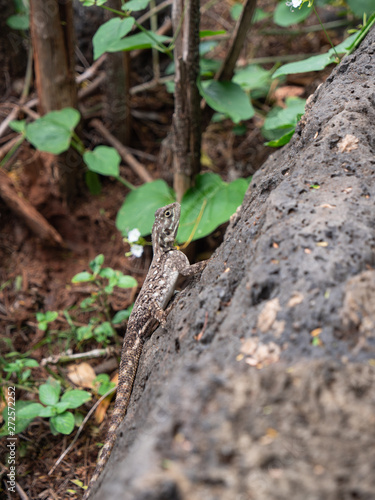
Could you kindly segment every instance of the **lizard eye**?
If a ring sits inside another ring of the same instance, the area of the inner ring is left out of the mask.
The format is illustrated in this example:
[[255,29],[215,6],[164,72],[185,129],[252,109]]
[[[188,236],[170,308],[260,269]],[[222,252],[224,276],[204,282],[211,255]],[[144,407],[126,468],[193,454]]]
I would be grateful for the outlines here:
[[171,210],[168,209],[168,211],[167,209],[164,213],[165,217],[169,218],[172,214]]

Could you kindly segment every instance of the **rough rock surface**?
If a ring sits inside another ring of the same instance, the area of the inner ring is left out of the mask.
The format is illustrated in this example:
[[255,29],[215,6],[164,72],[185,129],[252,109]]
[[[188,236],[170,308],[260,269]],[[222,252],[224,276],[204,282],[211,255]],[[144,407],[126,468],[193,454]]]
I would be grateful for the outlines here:
[[129,409],[115,448],[94,499],[113,498],[144,500],[214,499],[243,500],[295,499],[314,500],[373,499],[375,495],[375,288],[375,30],[371,31],[357,51],[345,59],[311,98],[307,112],[290,144],[273,155],[256,174],[241,208],[231,222],[225,238],[201,277],[181,294],[170,316],[166,330],[159,328],[145,345]]

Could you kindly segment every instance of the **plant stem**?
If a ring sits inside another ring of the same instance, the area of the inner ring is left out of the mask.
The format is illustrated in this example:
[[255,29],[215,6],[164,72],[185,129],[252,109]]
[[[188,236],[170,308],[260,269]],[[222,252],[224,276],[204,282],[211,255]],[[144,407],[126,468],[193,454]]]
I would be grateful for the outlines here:
[[14,144],[14,145],[8,152],[0,163],[0,167],[2,167],[7,163],[10,158],[14,153],[21,145],[25,139],[25,136],[22,134],[19,141]]
[[131,190],[135,190],[136,188],[136,187],[125,179],[120,176],[116,177],[116,181],[117,180],[127,187],[127,188]]
[[312,5],[312,7],[323,30],[334,52],[338,60],[339,63],[340,59],[340,58],[336,51],[335,47],[332,42],[330,37],[327,32],[323,23],[322,22],[314,5]]

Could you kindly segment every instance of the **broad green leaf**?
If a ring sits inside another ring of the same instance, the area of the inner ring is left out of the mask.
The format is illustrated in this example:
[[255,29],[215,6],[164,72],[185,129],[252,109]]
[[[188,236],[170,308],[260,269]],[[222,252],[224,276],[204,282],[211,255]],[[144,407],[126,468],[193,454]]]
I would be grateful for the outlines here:
[[68,408],[70,408],[69,402],[63,401],[59,401],[57,404],[52,407],[56,412],[56,414],[60,414],[65,412]]
[[357,17],[361,19],[365,13],[369,15],[374,12],[375,9],[374,0],[347,0],[348,5],[352,11]]
[[42,407],[42,409],[40,411],[39,416],[45,418],[49,418],[57,414],[57,412],[54,406],[45,406],[47,407]]
[[216,111],[223,113],[229,116],[234,123],[249,119],[254,115],[254,110],[249,98],[238,84],[231,82],[221,82],[214,80],[203,81],[205,82],[198,81],[198,86],[201,95],[207,102],[210,107]]
[[288,143],[293,135],[294,135],[295,129],[292,130],[283,135],[278,139],[269,141],[265,143],[266,146],[273,147],[280,147]]
[[131,229],[138,228],[142,236],[150,235],[154,219],[154,215],[156,210],[161,207],[174,202],[175,198],[173,192],[163,180],[160,179],[155,181],[147,183],[132,191],[128,194],[123,204],[117,214],[116,221],[116,227],[125,237]]
[[32,419],[36,418],[44,407],[39,403],[33,403],[31,404],[23,407],[18,410],[16,414],[18,416],[15,418],[26,419]]
[[15,411],[15,434],[21,433],[25,430],[35,417],[23,417],[20,411],[25,409],[28,406],[34,405],[35,403],[31,401],[24,401],[20,400],[15,402],[15,408],[5,407],[2,413],[4,420],[4,426],[0,432],[0,437],[8,435],[10,430],[12,430],[7,422],[14,424],[14,409]]
[[159,35],[149,30],[150,35],[143,32],[132,35],[118,41],[116,45],[116,49],[109,52],[122,50],[127,51],[139,49],[153,48],[158,48],[160,44],[171,41],[171,38],[163,35]]
[[65,392],[61,398],[61,402],[67,403],[69,406],[67,407],[73,409],[77,408],[91,399],[91,395],[89,392],[82,390],[71,390],[73,391],[69,391]]
[[131,0],[127,2],[122,6],[122,10],[131,11],[137,11],[141,10],[146,9],[148,5],[150,2],[150,0]]
[[79,1],[83,1],[83,6],[93,6],[95,5],[100,6],[105,4],[107,0],[81,0]]
[[[357,37],[359,33],[354,33],[347,38],[342,42],[336,46],[335,47],[336,52],[339,54],[345,54],[351,46]],[[331,55],[335,55],[334,50],[330,48],[329,52]]]
[[104,268],[100,270],[99,275],[104,278],[111,279],[114,275],[115,277],[116,271],[111,268]]
[[11,29],[20,30],[28,30],[29,28],[29,15],[26,13],[18,13],[20,14],[13,15],[7,18],[6,23]]
[[138,285],[137,281],[133,277],[126,275],[119,277],[116,287],[117,286],[120,288],[130,288],[137,287]]
[[38,119],[32,123],[26,125],[25,132],[25,136],[32,145],[39,150],[49,152],[55,154],[59,154],[68,149],[70,144],[72,134],[80,119],[80,115],[78,111],[72,108],[65,108],[59,111],[53,111]]
[[224,30],[215,30],[217,31],[211,30],[201,30],[199,33],[200,38],[206,37],[209,36],[214,36],[224,34],[226,34],[226,31]]
[[106,146],[97,146],[93,151],[89,151],[84,153],[83,158],[89,169],[94,172],[98,173],[102,175],[106,175],[115,177],[119,177],[119,167],[121,159],[119,154],[114,148]]
[[[293,127],[297,124],[298,119],[298,115],[304,114],[304,110],[306,102],[306,100],[295,97],[290,97],[286,99],[286,108],[274,108],[273,112],[268,115],[263,125],[263,129],[268,130],[283,129]],[[285,129],[283,133],[285,133]]]
[[205,41],[201,41],[199,47],[199,52],[200,56],[202,56],[207,53],[214,49],[218,44],[218,42],[213,40],[207,40]]
[[243,89],[248,90],[258,89],[264,87],[268,88],[270,84],[271,78],[271,72],[264,69],[260,66],[256,64],[252,64],[242,68],[236,70],[232,81],[237,84],[241,86]]
[[271,78],[276,78],[290,74],[300,73],[314,71],[319,71],[323,69],[328,65],[335,61],[335,57],[331,55],[327,51],[327,53],[314,56],[304,60],[286,64],[277,69]]
[[91,262],[90,260],[89,266],[92,271],[94,275],[97,275],[99,272],[104,262],[104,258],[105,259],[103,254],[98,254]]
[[42,384],[39,388],[39,398],[42,403],[46,405],[54,405],[58,402],[61,390],[61,384],[57,381],[49,377],[48,383]]
[[39,364],[36,360],[32,359],[26,359],[22,360],[24,366],[32,368],[33,367],[38,367],[39,365]]
[[[314,56],[304,60],[286,64],[277,69],[271,78],[275,78],[291,74],[315,71],[320,71],[330,64],[336,62],[336,55],[334,50],[330,49],[327,53]],[[338,54],[345,54],[357,36],[357,34],[353,34],[334,48]]]
[[63,413],[52,417],[51,418],[51,422],[56,430],[60,433],[68,435],[69,434],[73,431],[74,427],[74,417],[72,413],[67,411]]
[[211,173],[197,174],[196,181],[196,185],[185,193],[181,203],[181,217],[179,230],[177,236],[177,241],[182,242],[187,241],[194,229],[200,216],[200,220],[194,235],[193,240],[201,238],[209,234],[221,224],[229,220],[230,217],[241,204],[249,183],[246,179],[238,179],[229,184],[223,181],[219,175]]
[[118,45],[122,38],[129,33],[133,26],[135,21],[134,17],[128,17],[124,19],[120,19],[119,16],[111,19],[99,27],[93,38],[94,55],[94,59],[98,59],[104,52],[114,52],[119,50]]
[[94,334],[98,342],[105,342],[108,338],[114,336],[115,332],[110,322],[106,321],[101,324],[94,329]]
[[128,319],[131,313],[132,312],[128,309],[124,310],[122,310],[117,312],[113,317],[111,321],[113,325],[114,324],[119,324]]
[[233,20],[236,21],[238,20],[241,14],[243,9],[243,5],[239,3],[235,3],[230,9],[230,14]]
[[48,322],[46,323],[53,322],[58,316],[58,312],[56,311],[47,311],[44,315],[44,321]]
[[86,326],[78,327],[76,331],[76,333],[78,341],[86,340],[92,338],[93,335],[92,330],[93,332],[93,327],[92,325],[88,325]]
[[290,6],[287,6],[285,1],[283,0],[277,6],[274,12],[274,16],[273,17],[275,24],[284,27],[288,27],[291,25],[296,24],[306,19],[312,11],[312,7],[308,7],[308,3],[304,3],[301,8],[291,9]]
[[92,281],[96,278],[90,273],[85,271],[77,274],[72,278],[72,283],[78,283],[83,282]]
[[20,133],[25,133],[26,125],[26,120],[14,120],[9,123],[9,127],[13,130]]

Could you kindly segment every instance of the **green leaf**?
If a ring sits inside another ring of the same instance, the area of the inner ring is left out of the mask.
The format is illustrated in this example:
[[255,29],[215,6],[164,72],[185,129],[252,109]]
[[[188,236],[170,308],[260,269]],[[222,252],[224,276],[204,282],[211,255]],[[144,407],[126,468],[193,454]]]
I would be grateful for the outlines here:
[[198,87],[201,95],[207,102],[210,107],[216,111],[224,113],[230,117],[234,123],[249,119],[255,114],[254,110],[249,98],[238,84],[231,82],[221,82],[214,80],[203,81],[205,82],[198,81]]
[[365,13],[369,15],[373,12],[375,8],[373,0],[347,0],[347,3],[351,10],[358,18],[362,18]]
[[116,50],[112,50],[108,52],[111,52],[122,50],[127,51],[139,49],[156,48],[160,48],[159,45],[165,42],[169,42],[172,40],[169,37],[148,31],[149,35],[144,32],[138,33],[134,35],[129,36],[121,40],[119,40],[116,46]]
[[77,274],[72,278],[72,283],[78,283],[83,282],[92,281],[96,278],[90,273],[85,271]]
[[135,278],[132,277],[127,275],[123,275],[118,279],[117,283],[116,287],[117,286],[120,288],[131,288],[139,286]]
[[87,186],[89,190],[92,195],[97,195],[101,193],[101,184],[98,176],[99,175],[94,172],[90,170],[89,170],[85,172],[85,181]]
[[280,147],[288,143],[294,134],[295,130],[293,127],[293,130],[290,131],[283,135],[278,139],[269,141],[265,143],[266,146],[273,147]]
[[133,26],[135,21],[134,17],[128,17],[124,19],[120,19],[119,16],[111,19],[99,27],[93,38],[94,58],[96,61],[104,52],[114,52],[119,50],[118,45],[122,38],[129,33]]
[[67,435],[71,433],[73,431],[74,427],[74,417],[72,413],[67,411],[63,413],[50,418],[50,421],[56,430],[60,433]]
[[234,21],[237,21],[239,18],[241,14],[243,9],[243,5],[239,3],[235,3],[230,9],[230,15]]
[[205,41],[201,41],[199,47],[199,52],[200,56],[202,56],[207,53],[214,49],[218,44],[218,42],[213,40],[207,40]]
[[211,30],[201,30],[199,33],[200,38],[211,36],[221,35],[222,34],[226,34],[226,31],[224,30],[215,30],[217,31]]
[[22,360],[24,366],[31,368],[40,366],[39,365],[39,364],[36,360],[29,358]]
[[45,406],[47,407],[42,407],[42,410],[40,411],[39,416],[44,418],[48,418],[52,416],[56,415],[56,411],[54,406]]
[[26,13],[18,13],[20,14],[13,15],[7,18],[6,23],[11,29],[20,30],[28,30],[29,28],[29,15]]
[[25,133],[26,124],[26,120],[22,120],[18,121],[16,120],[14,120],[9,123],[9,127],[13,130],[20,133]]
[[46,321],[48,323],[53,322],[58,316],[58,312],[56,311],[47,311],[44,316],[44,321]]
[[[5,407],[2,413],[4,420],[5,425],[4,426],[0,433],[0,436],[4,436],[8,435],[10,430],[9,423],[14,424],[14,409],[16,417],[15,424],[15,434],[19,434],[25,430],[35,417],[31,417],[22,416],[22,411],[20,415],[20,410],[25,410],[26,407],[33,405],[38,404],[31,401],[24,401],[20,400],[15,402],[15,408]],[[13,417],[10,421],[9,417]]]
[[242,68],[236,70],[232,81],[237,84],[241,86],[244,90],[251,90],[265,88],[266,93],[269,88],[271,80],[271,72],[264,69],[260,66],[256,64],[252,64]]
[[95,276],[99,273],[102,266],[104,262],[104,258],[105,259],[103,254],[98,254],[91,262],[90,260],[89,266]]
[[98,326],[94,329],[94,334],[98,342],[103,342],[107,341],[108,338],[114,336],[115,332],[110,322],[104,322]]
[[177,236],[177,241],[182,242],[187,241],[193,231],[199,217],[200,221],[194,234],[193,240],[201,238],[209,234],[221,224],[227,221],[241,204],[246,191],[248,187],[248,181],[244,179],[238,179],[229,184],[224,182],[219,175],[211,173],[204,173],[196,176],[196,184],[185,193],[181,203],[181,218],[179,230]]
[[[286,99],[286,108],[275,108],[268,115],[264,123],[263,128],[265,130],[270,130],[283,129],[293,127],[297,124],[298,118],[299,115],[304,114],[306,100],[296,97],[290,97]],[[286,132],[284,129],[282,135]]]
[[308,3],[304,3],[300,8],[291,10],[290,6],[287,6],[285,1],[281,1],[277,6],[274,12],[274,17],[273,15],[274,23],[283,27],[288,27],[291,25],[301,22],[307,18],[312,11],[312,7],[308,7]]
[[64,393],[61,399],[61,402],[67,403],[69,405],[67,408],[75,409],[82,405],[91,399],[91,395],[89,392],[82,390],[71,390],[73,391],[68,391]]
[[57,381],[51,378],[49,378],[47,383],[43,384],[39,387],[39,397],[41,402],[46,405],[54,405],[58,402],[61,390],[61,384]]
[[16,414],[18,416],[15,418],[26,419],[30,419],[32,420],[38,416],[39,416],[41,411],[44,407],[39,403],[30,403],[32,404],[20,408]]
[[109,376],[106,374],[100,374],[95,378],[94,383],[96,384],[100,384],[100,386],[97,391],[100,396],[104,395],[107,392],[111,389],[115,387],[117,385],[113,382],[110,382]]
[[154,220],[155,211],[159,208],[175,201],[175,196],[173,192],[163,180],[159,179],[145,184],[134,190],[129,193],[117,214],[116,221],[116,227],[125,237],[131,229],[138,228],[142,236],[150,234]]
[[111,268],[104,268],[100,270],[99,275],[104,278],[110,279],[114,276],[116,275],[116,271]]
[[96,302],[96,298],[94,297],[87,297],[86,299],[82,300],[82,301],[79,306],[80,306],[81,309],[87,309],[90,307]]
[[94,172],[104,175],[116,177],[120,176],[119,175],[119,167],[121,159],[120,155],[118,153],[114,148],[106,146],[97,146],[93,151],[89,151],[84,153],[83,158],[89,169]]
[[76,333],[78,341],[86,340],[92,338],[93,336],[92,330],[93,332],[93,326],[91,325],[87,325],[89,326],[85,326],[79,327],[77,328]]
[[70,144],[72,134],[80,119],[80,115],[78,111],[72,108],[65,108],[59,111],[53,111],[38,119],[32,123],[26,125],[26,131],[25,136],[32,145],[39,150],[49,152],[55,154],[59,154],[68,149]]
[[60,401],[55,405],[52,407],[56,410],[56,414],[60,414],[66,411],[70,406],[69,407],[69,402]]
[[300,73],[314,71],[319,71],[323,69],[328,65],[335,61],[335,57],[329,54],[329,51],[328,53],[317,55],[304,60],[286,64],[277,69],[271,78],[276,78],[290,74]]
[[150,0],[131,0],[127,2],[122,6],[122,10],[131,11],[139,11],[147,8],[147,7],[150,2]]
[[[286,64],[277,69],[271,78],[275,78],[291,74],[315,71],[320,71],[330,64],[334,63],[336,60],[336,55],[333,49],[330,49],[327,53],[314,56],[304,60]],[[348,49],[355,39],[358,34],[353,34],[334,48],[339,55],[348,52]]]
[[128,309],[123,310],[119,311],[113,316],[113,317],[111,321],[113,325],[119,324],[128,319],[131,313],[132,312]]

